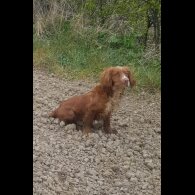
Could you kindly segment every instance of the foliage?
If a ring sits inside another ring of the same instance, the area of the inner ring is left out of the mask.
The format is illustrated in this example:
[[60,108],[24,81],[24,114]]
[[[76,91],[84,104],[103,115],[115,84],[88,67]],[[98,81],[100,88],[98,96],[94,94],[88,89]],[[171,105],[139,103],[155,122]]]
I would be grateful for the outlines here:
[[138,82],[138,86],[150,89],[160,89],[160,16],[161,12],[160,8],[161,4],[160,0],[71,0],[33,0],[33,55],[34,64],[38,66],[45,67],[49,70],[61,74],[65,72],[74,77],[81,77],[86,78],[86,76],[96,77],[104,67],[114,65],[129,65],[135,72]]

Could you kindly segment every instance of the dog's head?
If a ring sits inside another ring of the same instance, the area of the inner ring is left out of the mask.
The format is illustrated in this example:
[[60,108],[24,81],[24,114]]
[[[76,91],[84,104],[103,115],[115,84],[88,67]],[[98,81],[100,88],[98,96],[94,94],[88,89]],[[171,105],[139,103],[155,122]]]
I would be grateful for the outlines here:
[[101,76],[101,83],[104,87],[109,88],[123,88],[131,86],[132,88],[136,83],[128,67],[116,66],[118,67],[112,67],[106,68],[103,72]]

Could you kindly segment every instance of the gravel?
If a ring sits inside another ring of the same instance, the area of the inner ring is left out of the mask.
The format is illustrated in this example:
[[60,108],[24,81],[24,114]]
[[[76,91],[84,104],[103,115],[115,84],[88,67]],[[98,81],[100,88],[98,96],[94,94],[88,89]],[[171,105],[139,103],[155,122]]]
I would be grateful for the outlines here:
[[33,195],[93,195],[129,195],[161,195],[161,129],[160,122],[161,115],[160,103],[161,93],[151,94],[144,92],[138,94],[134,93],[126,93],[121,101],[119,108],[113,114],[110,125],[118,131],[117,135],[112,134],[108,135],[102,132],[102,125],[99,121],[95,123],[93,131],[88,138],[82,135],[80,128],[77,132],[75,124],[64,125],[64,122],[60,122],[56,119],[49,118],[48,113],[58,106],[59,102],[74,95],[78,95],[86,92],[93,87],[96,83],[84,81],[73,81],[58,79],[54,75],[35,69],[33,71]]

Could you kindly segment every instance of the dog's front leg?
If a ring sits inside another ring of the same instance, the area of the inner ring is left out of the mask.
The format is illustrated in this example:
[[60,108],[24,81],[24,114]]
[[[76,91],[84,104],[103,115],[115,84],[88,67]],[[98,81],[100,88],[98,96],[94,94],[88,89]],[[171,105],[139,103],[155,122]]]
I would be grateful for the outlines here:
[[103,124],[105,133],[112,133],[117,134],[117,131],[113,129],[111,129],[110,122],[111,114],[109,114],[105,116],[103,120]]

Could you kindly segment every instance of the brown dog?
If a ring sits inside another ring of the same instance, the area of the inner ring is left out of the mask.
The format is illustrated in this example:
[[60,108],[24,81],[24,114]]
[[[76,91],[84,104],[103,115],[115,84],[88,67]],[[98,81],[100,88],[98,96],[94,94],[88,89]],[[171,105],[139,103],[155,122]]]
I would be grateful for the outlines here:
[[103,121],[104,131],[107,133],[116,133],[111,129],[110,124],[110,120],[111,114],[114,108],[119,102],[120,99],[123,94],[125,87],[131,86],[132,88],[135,84],[135,80],[134,80],[130,71],[127,67],[122,67],[119,66],[115,67],[110,67],[105,69],[102,73],[100,83],[87,93],[83,95],[77,96],[72,97],[62,102],[57,109],[52,112],[49,116],[54,117],[52,118],[57,118],[61,121],[63,121],[67,124],[73,123],[77,124],[78,120],[83,122],[83,133],[87,134],[91,132],[92,125],[94,120],[98,120],[102,119]]

